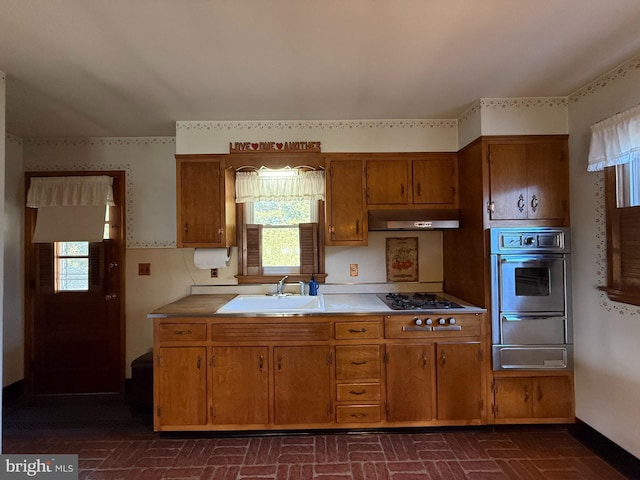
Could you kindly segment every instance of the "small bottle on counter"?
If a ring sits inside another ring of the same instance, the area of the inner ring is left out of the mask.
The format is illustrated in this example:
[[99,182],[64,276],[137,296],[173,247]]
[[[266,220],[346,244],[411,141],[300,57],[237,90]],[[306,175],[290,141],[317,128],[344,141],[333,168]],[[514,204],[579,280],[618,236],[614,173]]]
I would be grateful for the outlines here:
[[318,284],[314,278],[313,274],[309,282],[309,295],[312,296],[317,296],[318,292]]
[[305,282],[301,281],[299,282],[300,290],[300,295],[303,296],[306,294],[305,291],[305,286],[306,286]]

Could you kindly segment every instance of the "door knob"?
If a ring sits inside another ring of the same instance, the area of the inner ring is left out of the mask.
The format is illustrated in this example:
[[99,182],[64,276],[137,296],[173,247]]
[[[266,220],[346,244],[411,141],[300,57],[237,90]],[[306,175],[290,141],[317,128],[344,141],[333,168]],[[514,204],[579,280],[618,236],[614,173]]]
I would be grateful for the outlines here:
[[105,295],[105,300],[109,301],[117,298],[117,294],[109,293]]

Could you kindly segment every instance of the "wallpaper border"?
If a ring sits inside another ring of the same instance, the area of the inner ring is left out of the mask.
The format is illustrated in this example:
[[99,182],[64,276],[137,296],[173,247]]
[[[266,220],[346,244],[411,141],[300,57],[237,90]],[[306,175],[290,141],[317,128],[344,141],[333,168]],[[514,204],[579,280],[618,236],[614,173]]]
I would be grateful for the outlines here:
[[366,129],[411,129],[415,128],[426,129],[435,129],[456,128],[458,123],[457,119],[439,119],[433,120],[420,119],[397,120],[325,120],[293,121],[176,121],[176,131],[204,131],[257,130],[261,131],[300,130],[343,130]]

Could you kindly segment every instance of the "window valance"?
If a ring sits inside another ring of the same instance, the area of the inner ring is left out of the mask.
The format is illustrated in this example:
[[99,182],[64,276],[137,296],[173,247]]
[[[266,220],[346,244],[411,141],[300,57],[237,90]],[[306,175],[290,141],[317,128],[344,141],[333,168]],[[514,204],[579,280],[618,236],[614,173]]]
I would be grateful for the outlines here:
[[27,207],[36,208],[42,207],[97,206],[114,206],[113,191],[113,178],[109,176],[71,176],[67,177],[32,177],[27,195]]
[[591,138],[588,162],[588,171],[600,171],[606,167],[625,164],[633,160],[640,159],[640,105],[631,109],[613,116],[591,126]]
[[295,172],[290,176],[272,176],[262,175],[258,172],[237,172],[235,181],[236,189],[236,203],[264,201],[309,200],[325,200],[325,179],[323,171]]

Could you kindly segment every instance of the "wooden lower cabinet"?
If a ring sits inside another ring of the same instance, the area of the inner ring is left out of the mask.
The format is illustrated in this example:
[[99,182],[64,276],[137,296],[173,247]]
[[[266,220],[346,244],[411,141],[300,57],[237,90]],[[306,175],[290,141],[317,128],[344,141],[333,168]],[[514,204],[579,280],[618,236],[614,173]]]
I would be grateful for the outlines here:
[[572,377],[567,375],[560,376],[537,376],[495,377],[494,382],[494,414],[496,423],[561,423],[572,422],[574,418]]
[[211,372],[211,395],[212,399],[211,418],[211,423],[218,425],[264,425],[269,423],[269,352],[268,347],[234,346],[213,347],[212,351]]
[[323,345],[317,346],[305,345],[303,346],[282,346],[274,347],[274,413],[274,423],[281,426],[305,424],[320,424],[330,422],[331,418],[331,367],[332,359],[330,347]]
[[162,347],[157,350],[154,370],[155,382],[155,406],[154,426],[157,431],[164,426],[179,426],[183,428],[207,424],[207,348],[202,346],[186,347]]
[[435,367],[434,356],[435,348],[433,343],[409,344],[403,343],[401,344],[387,344],[385,358],[386,362],[387,396],[387,421],[392,422],[427,422],[435,417]]
[[480,342],[439,342],[436,347],[436,354],[437,416],[438,420],[463,420],[468,421],[473,420],[480,421],[483,407],[482,394],[482,351]]

